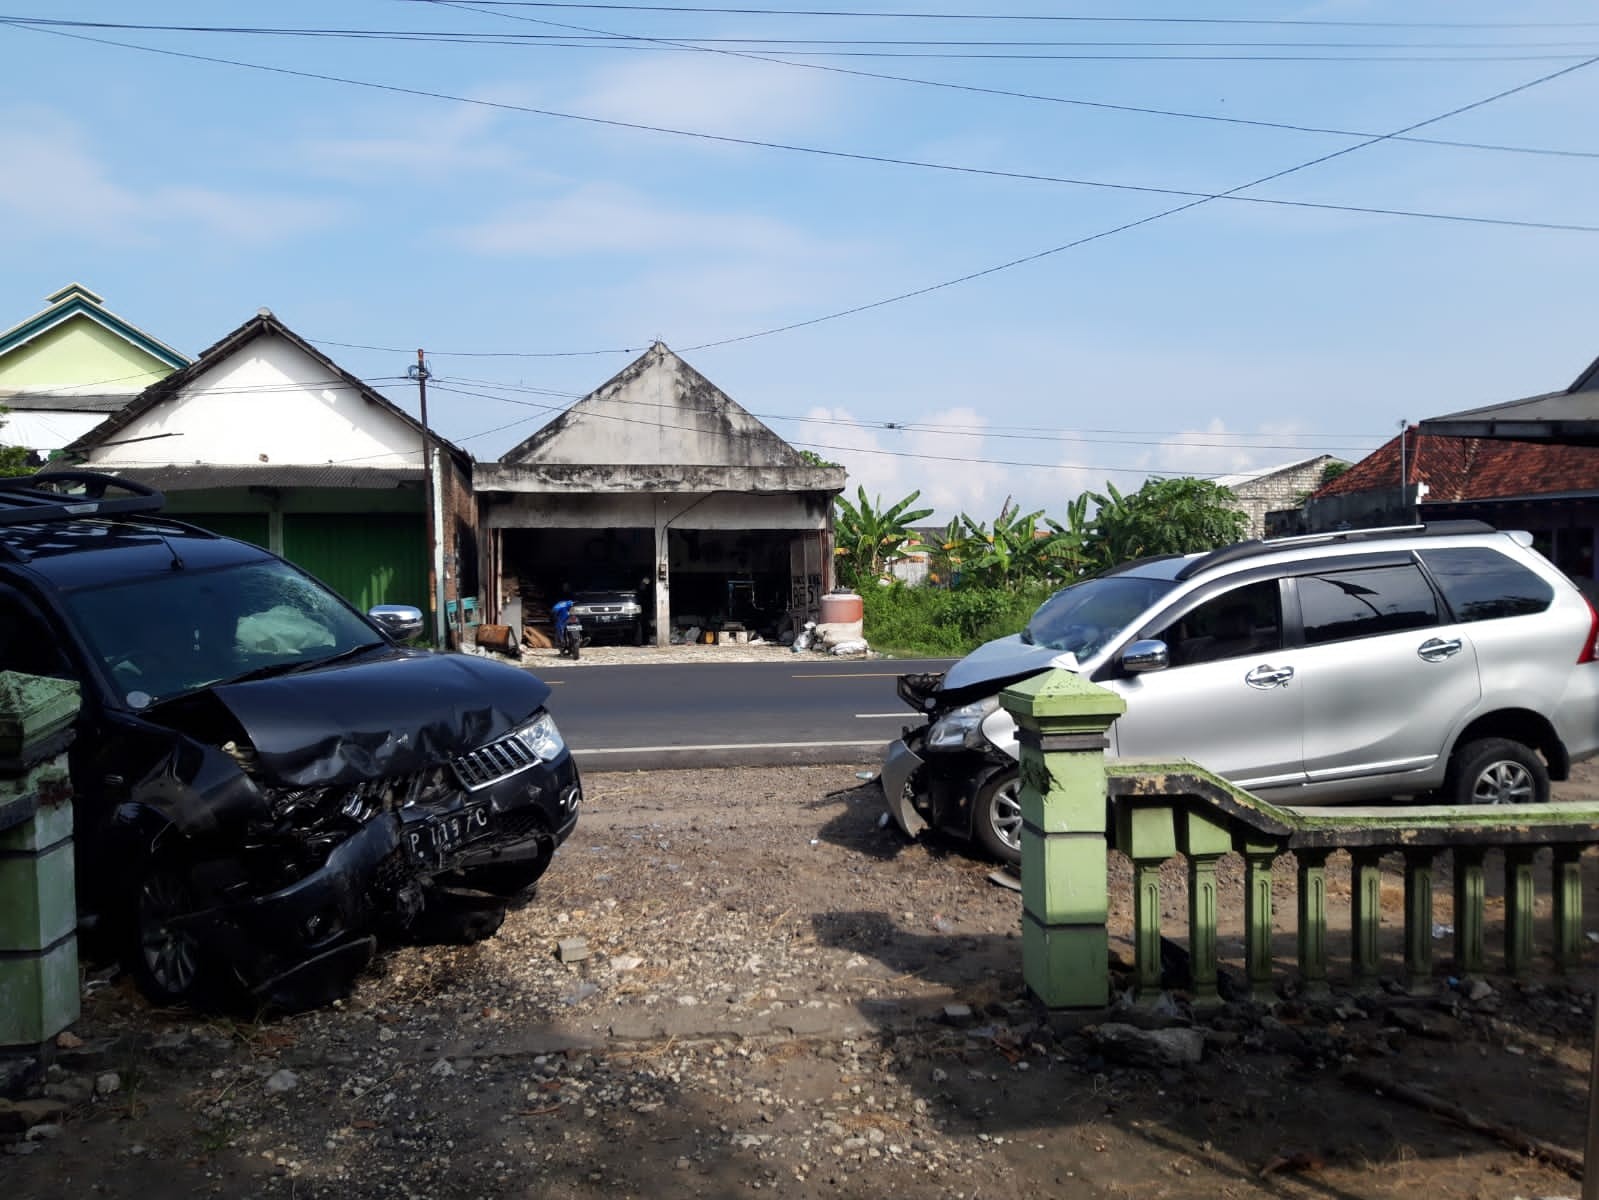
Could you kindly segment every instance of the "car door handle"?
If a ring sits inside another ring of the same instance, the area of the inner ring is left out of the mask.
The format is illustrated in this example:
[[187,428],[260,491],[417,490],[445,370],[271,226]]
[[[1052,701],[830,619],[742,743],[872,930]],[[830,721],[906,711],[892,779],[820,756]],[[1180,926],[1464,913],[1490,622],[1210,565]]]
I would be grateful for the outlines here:
[[1441,662],[1460,652],[1464,646],[1460,638],[1446,639],[1432,638],[1421,644],[1417,650],[1418,657],[1427,662]]
[[1262,663],[1245,675],[1245,681],[1249,686],[1264,690],[1286,685],[1295,673],[1292,667],[1273,667]]

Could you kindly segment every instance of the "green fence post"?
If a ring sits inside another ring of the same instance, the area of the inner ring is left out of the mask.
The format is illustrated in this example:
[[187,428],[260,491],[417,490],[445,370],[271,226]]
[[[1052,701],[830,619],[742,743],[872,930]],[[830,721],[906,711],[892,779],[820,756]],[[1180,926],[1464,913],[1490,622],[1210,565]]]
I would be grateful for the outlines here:
[[1153,999],[1161,990],[1161,908],[1159,875],[1162,864],[1176,854],[1176,813],[1171,805],[1138,803],[1127,801],[1116,807],[1116,848],[1133,860],[1134,868],[1134,920],[1135,988],[1140,998]]
[[1520,976],[1530,968],[1534,950],[1534,927],[1535,893],[1533,866],[1536,849],[1523,846],[1505,848],[1505,971],[1512,976]]
[[1325,991],[1328,986],[1326,895],[1326,877],[1325,866],[1329,851],[1304,849],[1296,851],[1298,892],[1297,903],[1298,951],[1301,980],[1308,991]]
[[1431,851],[1414,851],[1405,853],[1404,876],[1405,929],[1405,962],[1406,984],[1410,992],[1421,992],[1430,987],[1432,972],[1433,894],[1433,855]]
[[1476,847],[1456,847],[1452,852],[1453,863],[1454,968],[1458,975],[1476,974],[1485,971],[1485,941],[1484,936],[1486,891],[1483,850]]
[[1563,845],[1555,846],[1553,853],[1553,920],[1555,940],[1554,950],[1556,965],[1563,973],[1580,965],[1583,950],[1582,913],[1581,845]]
[[1179,848],[1187,859],[1189,891],[1188,909],[1191,989],[1195,1003],[1219,1003],[1218,978],[1218,898],[1216,876],[1216,862],[1233,847],[1228,827],[1196,811],[1188,811],[1179,825]]
[[80,701],[76,683],[0,671],[0,1048],[35,1049],[66,1028],[79,1014],[72,795],[64,751]]
[[1126,707],[1121,696],[1057,668],[1003,690],[1000,701],[1017,720],[1021,755],[1022,806],[1023,976],[1029,991],[1050,1008],[1103,1007],[1109,998],[1107,797],[1104,764],[1105,732]]
[[1374,983],[1380,973],[1381,889],[1381,851],[1374,849],[1351,849],[1352,973],[1355,984],[1365,986]]
[[1253,843],[1241,837],[1236,848],[1245,860],[1245,903],[1244,907],[1246,962],[1246,973],[1252,995],[1260,1000],[1274,998],[1272,984],[1273,957],[1272,946],[1273,920],[1272,867],[1279,848],[1272,843]]

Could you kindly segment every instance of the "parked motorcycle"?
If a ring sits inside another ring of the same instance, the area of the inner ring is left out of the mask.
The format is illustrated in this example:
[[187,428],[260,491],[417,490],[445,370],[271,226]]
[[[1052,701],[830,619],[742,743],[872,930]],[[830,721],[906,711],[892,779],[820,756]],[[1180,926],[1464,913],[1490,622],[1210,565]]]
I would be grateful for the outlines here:
[[581,620],[573,611],[574,602],[570,600],[561,600],[551,607],[555,622],[555,639],[560,657],[569,657],[575,661],[579,660],[583,638],[583,629]]

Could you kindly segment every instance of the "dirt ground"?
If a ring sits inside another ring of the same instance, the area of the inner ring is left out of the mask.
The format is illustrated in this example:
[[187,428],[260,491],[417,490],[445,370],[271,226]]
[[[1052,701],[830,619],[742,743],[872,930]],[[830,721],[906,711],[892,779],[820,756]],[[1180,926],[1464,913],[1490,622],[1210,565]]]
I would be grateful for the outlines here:
[[[1581,1151],[1594,976],[1449,980],[1447,870],[1440,866],[1437,987],[1427,996],[1345,993],[1336,966],[1333,993],[1192,1013],[1177,991],[1157,1005],[1095,1017],[1097,1028],[1050,1020],[1026,999],[1020,980],[1019,896],[957,847],[908,843],[880,824],[881,792],[862,766],[589,775],[584,814],[533,903],[511,914],[497,937],[471,946],[392,947],[338,1008],[247,1022],[149,1010],[124,979],[90,976],[83,1014],[34,1109],[0,1108],[0,1189],[6,1197],[242,1195],[246,1196],[851,1197],[1404,1197],[1573,1197],[1579,1185],[1566,1171],[1373,1090],[1372,1076],[1416,1085],[1500,1124]],[[1223,954],[1241,957],[1241,869],[1224,860]],[[1293,871],[1277,871],[1281,979],[1292,979]],[[1125,957],[1131,874],[1117,863],[1114,950]],[[1182,937],[1182,874],[1173,867],[1163,894],[1173,936]],[[1347,864],[1336,857],[1330,870],[1334,909],[1348,898]],[[1585,771],[1562,795],[1599,796],[1599,771]],[[1163,1064],[1147,1056],[1176,1047],[1201,1061]],[[1398,870],[1384,892],[1398,912]]]

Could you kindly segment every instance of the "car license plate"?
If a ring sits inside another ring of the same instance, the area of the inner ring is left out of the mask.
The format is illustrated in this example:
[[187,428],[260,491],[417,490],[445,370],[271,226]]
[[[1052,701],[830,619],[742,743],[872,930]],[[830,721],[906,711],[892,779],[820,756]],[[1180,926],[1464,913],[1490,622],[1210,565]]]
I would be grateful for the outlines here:
[[464,805],[460,810],[421,822],[414,822],[406,827],[407,846],[413,858],[426,863],[436,862],[459,849],[467,843],[490,832],[491,819],[488,805],[484,803]]

